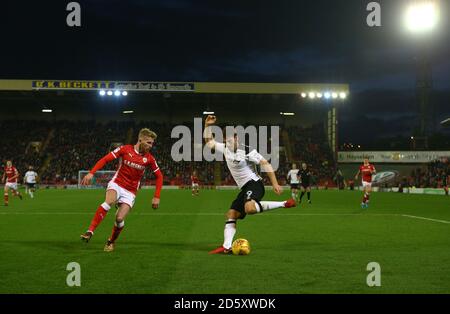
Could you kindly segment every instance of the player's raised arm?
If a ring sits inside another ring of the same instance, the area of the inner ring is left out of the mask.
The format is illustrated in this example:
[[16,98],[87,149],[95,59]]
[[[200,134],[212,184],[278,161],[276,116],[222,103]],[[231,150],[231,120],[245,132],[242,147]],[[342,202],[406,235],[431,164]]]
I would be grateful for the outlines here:
[[121,154],[121,147],[120,147],[109,153],[100,159],[90,171],[87,175],[83,177],[81,184],[82,185],[89,185],[94,175],[97,171],[102,169],[107,163],[112,161],[119,157]]
[[214,148],[216,143],[216,141],[215,141],[211,131],[210,126],[214,125],[216,121],[216,116],[212,115],[208,115],[206,119],[205,118],[204,137],[205,141],[207,146],[210,148]]
[[360,169],[359,169],[355,176],[355,180],[359,180],[358,179],[360,173]]

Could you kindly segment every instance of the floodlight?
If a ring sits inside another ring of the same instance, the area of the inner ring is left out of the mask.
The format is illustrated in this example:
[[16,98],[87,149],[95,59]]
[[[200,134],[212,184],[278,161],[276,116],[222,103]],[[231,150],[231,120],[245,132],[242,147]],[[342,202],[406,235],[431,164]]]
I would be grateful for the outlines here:
[[434,2],[430,1],[422,1],[411,4],[407,9],[405,16],[405,23],[408,30],[414,33],[424,33],[432,30],[436,25],[438,21],[438,9]]

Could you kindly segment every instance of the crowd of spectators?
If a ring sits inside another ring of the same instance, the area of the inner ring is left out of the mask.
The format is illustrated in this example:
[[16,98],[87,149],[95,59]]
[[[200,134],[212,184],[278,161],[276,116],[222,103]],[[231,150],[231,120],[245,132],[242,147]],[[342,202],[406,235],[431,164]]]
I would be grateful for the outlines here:
[[403,188],[405,187],[428,188],[441,188],[445,186],[445,182],[448,186],[449,182],[450,170],[450,163],[448,158],[444,158],[442,159],[436,160],[428,164],[426,168],[417,168],[411,171],[411,174],[408,176],[403,176],[400,180],[399,187]]
[[[30,164],[38,171],[44,169],[40,176],[40,182],[44,184],[78,184],[78,171],[91,169],[95,162],[118,145],[125,144],[134,144],[138,133],[141,128],[147,127],[155,131],[158,135],[153,152],[164,175],[164,184],[171,185],[191,185],[190,176],[195,169],[202,185],[214,185],[216,162],[198,161],[174,161],[171,154],[173,144],[181,139],[171,137],[173,125],[160,122],[121,122],[113,121],[106,123],[102,123],[94,121],[0,121],[0,132],[8,135],[2,139],[0,147],[0,157],[3,162],[10,158],[23,175]],[[318,127],[312,128],[288,127],[294,161],[300,166],[303,161],[308,164],[314,175],[317,184],[332,182],[334,162],[331,153],[326,145],[323,131]],[[277,173],[281,185],[286,183],[286,175],[291,167],[292,162],[287,160],[286,154],[281,154],[279,160],[280,164]],[[221,184],[228,185],[235,185],[224,161],[218,165],[222,180]],[[143,184],[154,184],[154,175],[148,170],[143,179]],[[117,161],[106,165],[102,170],[116,170],[118,165]],[[192,133],[191,140],[191,160],[194,160],[194,137]],[[192,122],[184,125],[193,130]],[[287,146],[280,137],[280,146]],[[269,183],[267,176],[263,175],[264,182]],[[45,141],[49,144],[44,146]]]
[[[300,168],[302,163],[306,163],[313,174],[313,182],[317,185],[328,187],[334,186],[335,182],[334,178],[336,173],[336,164],[335,164],[332,152],[329,147],[324,129],[322,124],[317,124],[307,128],[298,126],[292,127],[288,127],[287,130],[291,144],[293,159],[296,163],[298,168]],[[285,172],[289,171],[291,165],[287,165]]]
[[0,155],[2,164],[4,164],[6,160],[12,160],[15,166],[19,171],[23,175],[30,165],[37,169],[39,168],[43,161],[44,157],[41,150],[41,146],[48,134],[51,128],[50,124],[46,122],[36,121],[16,121],[8,120],[0,122],[0,134],[2,134],[0,149]]
[[[43,182],[58,184],[76,184],[78,181],[78,170],[89,170],[93,165],[93,163],[112,149],[112,143],[121,143],[125,142],[128,126],[126,123],[109,122],[105,124],[97,123],[93,121],[71,122],[73,121],[60,121],[53,123],[54,133],[46,152],[51,155],[50,162],[41,176]],[[105,166],[103,170],[114,170],[117,164],[113,162]]]

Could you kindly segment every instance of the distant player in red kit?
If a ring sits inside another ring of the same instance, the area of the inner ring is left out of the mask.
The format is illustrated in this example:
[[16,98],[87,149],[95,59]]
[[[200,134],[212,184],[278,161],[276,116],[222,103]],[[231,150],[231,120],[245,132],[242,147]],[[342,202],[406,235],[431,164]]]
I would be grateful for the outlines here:
[[373,174],[376,174],[376,170],[374,166],[370,164],[368,159],[366,158],[363,165],[359,167],[359,169],[356,175],[355,176],[355,180],[359,180],[358,179],[360,173],[362,176],[362,182],[364,193],[363,199],[361,205],[362,208],[368,208],[368,205],[371,191],[372,177]]
[[199,196],[199,180],[197,176],[197,172],[194,170],[191,176],[192,192],[192,196]]
[[6,163],[6,168],[5,166],[4,171],[2,179],[2,183],[5,183],[4,192],[4,205],[8,207],[9,199],[9,189],[11,189],[13,195],[19,197],[22,201],[22,196],[18,189],[17,185],[19,174],[18,170],[13,166],[11,161],[8,160]]
[[91,223],[87,231],[81,235],[81,239],[88,243],[97,227],[107,214],[112,205],[118,204],[115,223],[111,235],[104,248],[105,251],[110,252],[114,250],[114,244],[124,227],[124,222],[125,218],[133,206],[135,201],[135,197],[145,170],[148,166],[156,176],[156,188],[152,202],[152,206],[154,209],[158,208],[160,200],[160,193],[163,182],[163,175],[157,164],[155,159],[149,152],[152,147],[157,136],[156,133],[145,128],[139,131],[138,142],[134,145],[125,145],[119,147],[99,160],[90,172],[82,179],[82,185],[89,185],[95,172],[101,169],[107,163],[121,157],[119,168],[114,176],[108,184],[107,188],[105,201],[99,206]]

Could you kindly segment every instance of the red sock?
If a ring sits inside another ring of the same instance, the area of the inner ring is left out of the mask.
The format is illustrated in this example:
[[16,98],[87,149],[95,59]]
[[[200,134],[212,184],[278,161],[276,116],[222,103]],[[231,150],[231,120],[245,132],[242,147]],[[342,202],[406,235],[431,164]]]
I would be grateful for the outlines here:
[[8,198],[9,198],[8,194],[4,194],[4,202],[7,206],[8,202]]
[[119,236],[124,227],[124,222],[118,224],[120,225],[118,226],[117,222],[116,222],[112,230],[112,233],[109,239],[109,241],[114,243]]
[[97,227],[105,217],[110,207],[108,204],[104,203],[98,207],[98,208],[91,222],[90,226],[88,230],[92,232],[94,232]]

